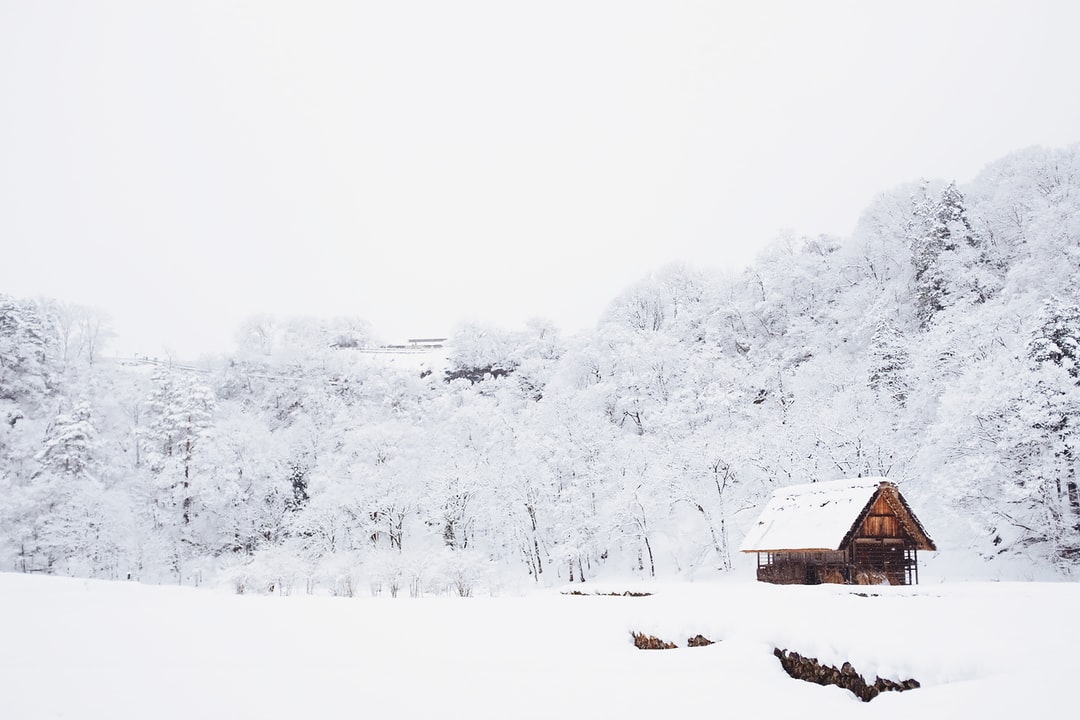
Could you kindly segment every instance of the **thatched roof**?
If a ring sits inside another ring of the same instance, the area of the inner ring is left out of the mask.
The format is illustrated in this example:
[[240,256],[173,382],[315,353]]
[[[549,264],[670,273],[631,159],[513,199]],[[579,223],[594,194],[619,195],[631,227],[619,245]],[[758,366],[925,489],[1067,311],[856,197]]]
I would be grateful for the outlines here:
[[860,526],[880,493],[884,493],[887,501],[908,534],[920,549],[934,550],[933,543],[893,483],[881,477],[849,479],[784,487],[774,492],[754,527],[748,533],[740,549],[744,552],[810,551],[836,551],[846,546]]

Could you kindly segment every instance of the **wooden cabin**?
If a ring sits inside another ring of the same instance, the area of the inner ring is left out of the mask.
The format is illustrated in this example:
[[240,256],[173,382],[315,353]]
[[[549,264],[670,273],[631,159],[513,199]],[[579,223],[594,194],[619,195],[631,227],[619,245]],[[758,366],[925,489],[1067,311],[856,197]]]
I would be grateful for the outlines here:
[[884,478],[859,478],[786,487],[776,490],[740,548],[742,552],[757,554],[757,580],[777,584],[812,584],[827,583],[908,585],[918,583],[918,550],[936,550],[935,545],[895,485]]

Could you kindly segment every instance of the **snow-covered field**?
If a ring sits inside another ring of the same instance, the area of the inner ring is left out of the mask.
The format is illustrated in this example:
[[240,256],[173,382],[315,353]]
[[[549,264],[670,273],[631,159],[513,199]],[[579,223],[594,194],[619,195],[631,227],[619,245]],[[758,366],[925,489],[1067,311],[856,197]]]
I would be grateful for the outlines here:
[[[1068,716],[1075,707],[1073,652],[1080,643],[1080,584],[988,583],[924,585],[910,588],[778,587],[745,582],[657,584],[652,597],[574,597],[547,590],[517,597],[415,599],[239,596],[211,590],[0,574],[0,599],[5,620],[0,655],[0,717],[16,720],[43,718],[297,718],[302,717],[415,718],[627,718],[743,716],[821,718],[986,718]],[[772,654],[774,645],[837,664],[849,659],[863,675],[919,680],[924,687],[904,693],[886,693],[866,705],[845,690],[789,679]],[[643,631],[680,644],[699,632],[718,643],[708,647],[644,652],[633,647],[630,630]]]

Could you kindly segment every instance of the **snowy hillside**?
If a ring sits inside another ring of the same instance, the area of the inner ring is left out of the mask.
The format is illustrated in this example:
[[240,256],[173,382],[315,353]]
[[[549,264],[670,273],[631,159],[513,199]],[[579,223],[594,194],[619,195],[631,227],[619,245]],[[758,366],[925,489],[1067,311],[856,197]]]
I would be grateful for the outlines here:
[[941,551],[927,560],[949,578],[1038,579],[1074,577],[1080,557],[1080,282],[1080,145],[1062,149],[1031,148],[994,162],[970,183],[922,182],[885,192],[866,210],[851,237],[782,237],[746,271],[730,278],[680,266],[661,269],[616,298],[596,329],[568,338],[544,320],[516,332],[472,325],[459,328],[437,363],[386,362],[368,352],[369,328],[363,320],[254,317],[238,330],[238,352],[198,372],[168,365],[149,372],[99,361],[107,331],[97,314],[58,302],[0,299],[0,569],[188,584],[224,583],[251,594],[279,591],[398,595],[479,594],[502,587],[547,587],[613,577],[702,579],[732,569],[749,576],[736,551],[773,489],[801,483],[880,476],[895,482]]
[[[0,659],[0,716],[23,719],[231,718],[268,720],[318,716],[429,718],[639,718],[750,715],[759,717],[860,718],[1061,717],[1074,704],[1070,650],[1080,644],[1076,623],[1066,622],[1080,602],[1080,586],[1073,584],[928,584],[915,588],[879,588],[864,597],[855,588],[770,586],[748,583],[654,585],[652,597],[576,597],[545,590],[524,596],[398,601],[320,597],[251,597],[173,587],[0,574],[0,595],[10,618]],[[848,691],[788,678],[772,651],[787,648],[840,667],[847,660],[864,676],[918,680],[922,687],[902,693],[884,693],[866,705]],[[650,633],[680,645],[675,650],[636,650],[631,631]],[[699,633],[716,642],[706,647],[686,648],[686,639]]]

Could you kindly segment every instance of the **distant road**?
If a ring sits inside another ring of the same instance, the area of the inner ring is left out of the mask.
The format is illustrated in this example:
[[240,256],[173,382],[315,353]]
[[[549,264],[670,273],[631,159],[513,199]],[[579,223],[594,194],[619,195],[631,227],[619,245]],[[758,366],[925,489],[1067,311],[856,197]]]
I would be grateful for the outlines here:
[[[182,361],[135,355],[124,357],[104,357],[100,359],[123,366],[134,367],[160,367],[178,371],[203,374],[209,374],[221,370],[229,364],[230,360],[223,357],[194,361]],[[414,359],[423,356],[439,354],[439,351],[445,351],[445,345],[402,345],[376,346],[360,348],[350,348],[350,351],[369,355],[410,357]],[[256,373],[252,376],[268,379],[287,380],[297,380],[301,378]]]

